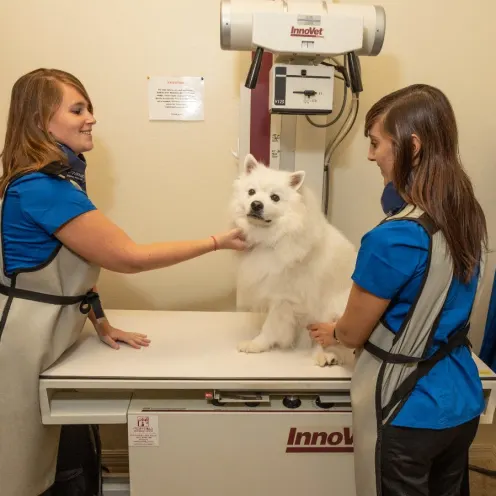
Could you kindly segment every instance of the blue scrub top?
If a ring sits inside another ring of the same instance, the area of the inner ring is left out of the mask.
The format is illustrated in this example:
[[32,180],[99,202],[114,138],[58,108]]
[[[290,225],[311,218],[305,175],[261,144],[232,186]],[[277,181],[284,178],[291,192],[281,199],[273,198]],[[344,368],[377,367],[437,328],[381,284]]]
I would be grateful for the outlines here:
[[[351,278],[355,283],[376,296],[392,300],[383,320],[395,334],[399,329],[418,293],[428,260],[429,236],[418,223],[406,220],[382,223],[366,234],[362,239],[355,270]],[[428,374],[419,380],[415,388],[393,421],[392,425],[412,428],[443,429],[458,426],[480,415],[484,409],[483,391],[477,368],[467,347],[460,347],[436,364]],[[477,286],[477,274],[468,285],[453,279],[428,356],[433,354],[446,339],[466,321],[472,306]]]
[[2,231],[2,238],[4,262],[4,270],[10,277],[14,270],[33,268],[48,260],[55,249],[62,245],[53,234],[67,222],[84,213],[96,209],[85,193],[69,181],[56,176],[39,172],[34,172],[14,180],[8,188],[3,200]]

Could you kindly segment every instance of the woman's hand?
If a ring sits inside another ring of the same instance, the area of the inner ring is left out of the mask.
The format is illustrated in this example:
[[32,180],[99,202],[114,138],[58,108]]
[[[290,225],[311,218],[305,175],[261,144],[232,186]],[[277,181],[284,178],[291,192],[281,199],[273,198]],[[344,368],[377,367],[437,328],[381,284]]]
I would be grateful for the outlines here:
[[309,332],[312,339],[319,344],[324,348],[329,346],[339,344],[334,337],[334,331],[336,326],[336,322],[332,323],[320,323],[310,324],[307,328]]
[[237,228],[231,230],[226,233],[221,234],[213,236],[216,249],[230,249],[238,251],[242,251],[248,248],[243,235],[241,229]]
[[119,341],[127,344],[134,348],[139,349],[143,346],[148,346],[150,342],[146,335],[138,333],[128,332],[115,328],[106,321],[96,324],[95,328],[100,338],[100,340],[115,350],[120,348]]

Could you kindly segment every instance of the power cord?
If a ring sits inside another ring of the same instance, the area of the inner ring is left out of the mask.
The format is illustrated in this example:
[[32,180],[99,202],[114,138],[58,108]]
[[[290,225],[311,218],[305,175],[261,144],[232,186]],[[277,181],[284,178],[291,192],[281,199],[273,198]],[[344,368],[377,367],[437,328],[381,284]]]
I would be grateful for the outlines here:
[[[350,132],[356,120],[359,108],[359,93],[353,95],[353,99],[346,119],[341,128],[334,139],[327,144],[324,160],[324,189],[323,193],[324,201],[324,213],[327,217],[329,206],[329,197],[330,175],[329,168],[330,170],[330,160],[332,155],[336,149],[342,142]],[[350,122],[350,116],[351,118],[351,125]]]
[[347,101],[347,88],[345,85],[344,90],[344,92],[342,104],[339,112],[335,118],[331,121],[325,124],[320,124],[315,122],[307,115],[305,116],[307,121],[313,126],[319,128],[325,128],[329,127],[337,122],[341,117],[345,109],[345,108]]
[[341,117],[345,109],[347,101],[347,91],[350,86],[350,80],[345,66],[340,64],[336,62],[334,64],[326,62],[321,62],[321,65],[333,67],[343,75],[341,76],[335,75],[334,77],[343,81],[344,83],[344,91],[342,104],[339,112],[335,118],[329,122],[324,124],[320,124],[315,122],[307,115],[305,116],[307,121],[313,126],[319,128],[325,128],[329,127],[337,122]]
[[489,477],[491,477],[496,478],[496,470],[493,470],[487,469],[473,465],[470,465],[469,463],[469,470],[480,473]]
[[352,96],[352,101],[348,112],[344,122],[333,140],[329,141],[326,147],[323,166],[324,180],[323,200],[324,204],[324,213],[327,217],[329,205],[330,161],[332,156],[337,147],[342,143],[355,124],[359,109],[359,93],[363,91],[360,62],[358,56],[353,52],[345,54],[342,65],[333,57],[329,58],[335,63],[321,62],[322,65],[334,67],[343,77],[335,76],[335,77],[344,81],[344,91],[342,104],[338,115],[329,122],[324,124],[315,123],[307,114],[304,118],[313,126],[319,128],[328,128],[337,122],[342,116],[346,107],[348,96],[348,89],[350,89]]

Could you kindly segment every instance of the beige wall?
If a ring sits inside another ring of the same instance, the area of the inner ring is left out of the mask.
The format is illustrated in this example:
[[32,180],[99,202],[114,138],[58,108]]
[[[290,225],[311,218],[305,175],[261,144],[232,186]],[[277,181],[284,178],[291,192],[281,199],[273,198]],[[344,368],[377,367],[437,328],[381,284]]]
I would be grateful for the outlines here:
[[[91,0],[82,3],[59,0],[0,0],[0,136],[4,135],[9,92],[16,77],[39,66],[62,68],[75,74],[85,83],[96,109],[95,150],[88,155],[90,194],[97,206],[139,242],[201,237],[224,229],[231,183],[237,171],[230,150],[236,147],[238,132],[238,88],[246,73],[248,56],[219,50],[219,0],[143,0],[139,1]],[[414,82],[432,83],[445,90],[454,105],[460,128],[461,154],[487,216],[492,248],[496,243],[495,161],[496,149],[496,99],[493,92],[496,79],[493,38],[496,3],[490,0],[463,1],[457,0],[382,0],[387,13],[387,33],[383,52],[378,58],[362,58],[364,90],[356,128],[335,155],[332,179],[331,220],[355,242],[381,217],[379,199],[383,183],[376,168],[366,161],[367,143],[362,133],[363,116],[372,103],[387,92]],[[132,276],[103,272],[99,286],[107,307],[158,309],[231,309],[234,301],[234,264],[230,253],[215,253],[176,267]],[[205,121],[197,123],[148,122],[147,75],[205,76]],[[476,312],[473,338],[477,348],[480,344],[496,257],[491,254],[482,302]],[[340,3],[368,3],[364,0]]]

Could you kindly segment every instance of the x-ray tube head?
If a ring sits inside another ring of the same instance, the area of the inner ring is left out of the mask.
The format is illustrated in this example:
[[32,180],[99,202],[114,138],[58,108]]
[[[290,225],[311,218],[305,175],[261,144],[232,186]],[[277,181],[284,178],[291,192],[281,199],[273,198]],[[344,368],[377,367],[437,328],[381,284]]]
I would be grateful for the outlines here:
[[220,9],[220,45],[223,50],[234,51],[253,51],[259,46],[272,53],[289,53],[299,55],[320,55],[331,56],[353,51],[359,56],[376,56],[381,52],[384,42],[386,26],[386,15],[383,7],[374,5],[335,4],[331,1],[319,0],[221,0]]

